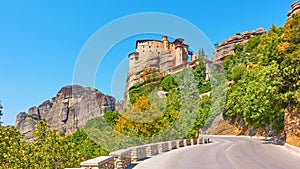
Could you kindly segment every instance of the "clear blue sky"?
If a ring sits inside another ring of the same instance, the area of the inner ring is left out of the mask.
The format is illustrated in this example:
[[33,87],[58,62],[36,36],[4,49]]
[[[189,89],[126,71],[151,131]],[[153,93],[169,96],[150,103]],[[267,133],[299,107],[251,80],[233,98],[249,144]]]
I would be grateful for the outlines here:
[[[218,0],[212,1],[195,1],[189,0],[181,1],[177,0],[169,1],[153,0],[149,1],[133,0],[118,1],[114,0],[75,1],[71,0],[54,1],[46,0],[41,1],[35,0],[18,1],[14,0],[1,0],[0,5],[0,54],[1,58],[0,63],[0,98],[4,115],[1,120],[6,125],[14,125],[17,113],[28,110],[31,106],[37,106],[46,100],[50,99],[55,96],[58,90],[63,86],[72,84],[72,80],[74,68],[77,58],[83,46],[89,38],[99,29],[110,22],[121,17],[131,14],[145,12],[159,12],[172,14],[185,19],[192,23],[205,33],[213,44],[221,41],[238,32],[255,29],[261,27],[269,29],[271,25],[282,26],[285,22],[287,13],[294,0],[282,0],[222,1]],[[105,63],[112,66],[108,67],[105,75],[97,75],[96,84],[96,88],[104,93],[112,95],[113,93],[119,100],[121,95],[115,94],[111,91],[111,86],[112,76],[116,68],[122,61],[126,60],[128,54],[134,51],[136,39],[132,38],[123,42],[129,47],[125,48],[116,47],[109,53],[110,57],[106,57]]]

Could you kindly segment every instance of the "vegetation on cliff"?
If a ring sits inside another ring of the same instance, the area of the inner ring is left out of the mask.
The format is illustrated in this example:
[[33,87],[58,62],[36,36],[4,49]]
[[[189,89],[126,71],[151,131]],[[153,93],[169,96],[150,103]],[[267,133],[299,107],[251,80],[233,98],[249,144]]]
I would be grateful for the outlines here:
[[[198,136],[200,128],[208,128],[216,117],[222,113],[225,107],[225,115],[229,117],[235,122],[244,121],[246,129],[250,128],[257,129],[271,130],[279,133],[284,131],[284,111],[299,112],[300,100],[300,16],[295,15],[282,27],[278,28],[274,26],[267,33],[260,36],[254,36],[249,39],[245,46],[235,45],[235,55],[227,56],[222,64],[227,80],[225,86],[225,78],[218,71],[212,72],[211,80],[205,80],[206,68],[202,61],[194,70],[187,68],[177,74],[164,77],[155,69],[145,69],[142,75],[144,81],[136,84],[129,91],[131,105],[121,114],[111,111],[105,112],[104,116],[89,120],[84,129],[67,136],[54,130],[51,130],[45,121],[39,119],[34,134],[35,140],[31,143],[24,141],[22,135],[12,126],[1,126],[2,122],[0,121],[0,168],[62,168],[79,166],[79,162],[95,157],[108,154],[108,150],[114,150],[145,143],[184,138],[192,138]],[[158,91],[167,92],[166,97],[158,97]],[[212,91],[211,96],[201,96],[201,94]],[[213,65],[212,70],[219,70],[219,66]],[[204,54],[202,50],[198,55],[203,59]],[[2,115],[2,107],[0,103],[0,119]]]
[[[144,79],[145,81],[136,84],[129,90],[131,104],[120,114],[117,112],[105,112],[104,116],[92,119],[88,122],[85,128],[91,138],[103,146],[110,151],[112,151],[133,146],[145,144],[152,142],[158,142],[186,138],[194,138],[198,136],[199,130],[206,124],[211,104],[211,99],[207,96],[200,99],[200,91],[205,92],[210,90],[211,83],[205,80],[206,69],[204,64],[201,62],[194,71],[189,66],[179,73],[162,78],[160,74],[155,70],[149,71],[149,69],[145,70],[144,77],[150,77]],[[162,95],[159,94],[161,91]]]
[[247,126],[251,126],[257,129],[259,128],[268,130],[271,129],[278,132],[282,132],[284,128],[284,110],[289,106],[295,106],[299,105],[300,65],[300,17],[296,15],[287,22],[283,28],[277,28],[273,25],[267,34],[250,38],[245,46],[236,46],[235,55],[228,56],[223,63],[224,68],[227,75],[228,83],[226,109],[226,114],[236,120],[243,120]]
[[[137,84],[129,89],[131,105],[127,109],[116,121],[115,130],[125,135],[139,137],[152,137],[160,134],[171,128],[175,121],[180,119],[182,114],[187,114],[192,111],[194,115],[193,119],[194,127],[185,130],[191,130],[182,137],[195,137],[200,127],[204,125],[207,115],[209,110],[204,111],[200,108],[204,103],[211,104],[206,101],[200,101],[199,95],[211,90],[211,85],[210,80],[205,80],[206,72],[206,68],[203,61],[205,55],[203,50],[198,53],[201,59],[195,70],[188,67],[178,74],[170,75],[163,78],[158,72],[145,71],[145,77],[143,82]],[[156,95],[158,91],[168,92],[165,98],[160,98]],[[175,136],[175,131],[170,131]],[[190,123],[189,120],[185,123]],[[180,127],[184,127],[184,123],[183,125]]]

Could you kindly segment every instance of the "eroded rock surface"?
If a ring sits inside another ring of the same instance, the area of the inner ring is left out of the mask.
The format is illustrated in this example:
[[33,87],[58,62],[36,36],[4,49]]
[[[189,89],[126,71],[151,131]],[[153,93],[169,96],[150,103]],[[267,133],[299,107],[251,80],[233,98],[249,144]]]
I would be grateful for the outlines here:
[[213,58],[213,62],[216,63],[221,64],[225,57],[229,55],[234,55],[235,53],[234,48],[235,50],[235,46],[239,44],[244,46],[247,42],[250,37],[254,36],[258,36],[263,34],[266,33],[266,30],[262,28],[259,28],[253,31],[247,31],[240,34],[237,34],[228,38],[229,39],[225,40],[219,44],[214,53]]
[[51,129],[55,129],[62,132],[66,134],[71,134],[79,129],[83,128],[87,121],[95,117],[102,116],[105,111],[115,110],[115,98],[111,96],[106,95],[98,91],[97,89],[87,88],[78,85],[69,86],[63,87],[51,101],[48,100],[43,103],[37,107],[29,108],[28,113],[22,112],[17,115],[16,121],[15,128],[19,130],[22,135],[23,133],[26,140],[31,140],[38,119],[45,119],[49,125]]
[[296,136],[300,138],[300,112],[299,107],[297,108],[293,106],[289,106],[285,111],[284,129],[288,137],[291,136]]

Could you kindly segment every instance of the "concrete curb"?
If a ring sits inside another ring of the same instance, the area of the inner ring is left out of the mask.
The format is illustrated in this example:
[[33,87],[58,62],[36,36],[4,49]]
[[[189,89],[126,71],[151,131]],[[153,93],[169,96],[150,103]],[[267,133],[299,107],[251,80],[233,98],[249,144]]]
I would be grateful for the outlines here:
[[[272,140],[270,141],[269,142],[275,145],[281,145],[281,147],[285,150],[296,154],[300,156],[300,148],[289,144],[282,140],[277,138],[271,137],[267,137],[268,140]],[[267,138],[263,136],[254,136],[250,137],[252,136],[248,136],[240,135],[242,136],[230,135],[207,135],[205,136],[212,137],[243,137],[255,139],[263,139]]]
[[300,148],[289,144],[287,143],[285,143],[283,147],[283,148],[287,149],[287,150],[292,152],[295,153],[300,156]]

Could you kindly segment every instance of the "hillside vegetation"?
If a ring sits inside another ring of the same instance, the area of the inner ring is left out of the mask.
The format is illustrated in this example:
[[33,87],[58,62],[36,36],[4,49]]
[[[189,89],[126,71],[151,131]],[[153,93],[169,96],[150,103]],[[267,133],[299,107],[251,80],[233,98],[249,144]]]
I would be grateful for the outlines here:
[[[95,141],[103,145],[111,151],[132,146],[144,144],[152,142],[157,142],[182,138],[193,138],[198,137],[199,129],[204,126],[210,110],[210,106],[211,102],[209,97],[199,98],[201,92],[206,92],[210,91],[210,82],[205,80],[205,65],[201,62],[195,70],[188,67],[178,74],[161,77],[157,70],[149,69],[144,71],[144,81],[136,84],[129,91],[131,104],[127,106],[125,110],[120,114],[117,112],[106,112],[103,118],[96,118],[89,121],[85,128]],[[167,94],[163,97],[159,97],[158,92],[162,91]],[[117,139],[111,139],[108,144],[107,139],[112,137]]]
[[89,138],[87,134],[84,130],[79,130],[72,134],[73,135],[66,136],[59,132],[55,131],[51,131],[49,127],[45,121],[41,120],[37,123],[37,128],[34,134],[35,138],[34,142],[31,143],[23,140],[23,136],[12,126],[5,127],[0,125],[0,145],[1,149],[0,158],[0,168],[6,169],[7,168],[57,168],[78,167],[80,166],[80,162],[86,160],[103,155],[107,155],[109,153]]
[[236,54],[227,57],[223,63],[223,66],[227,76],[228,82],[226,108],[226,115],[230,117],[236,121],[243,120],[246,124],[245,128],[261,129],[278,133],[283,132],[284,128],[284,111],[289,107],[298,108],[300,99],[300,92],[299,88],[300,82],[300,43],[300,17],[295,15],[292,19],[287,22],[284,27],[277,28],[272,26],[268,33],[260,36],[250,38],[245,46],[237,45],[235,49]]
[[[205,66],[202,62],[205,54],[203,50],[199,52],[200,61],[195,70],[188,68],[177,74],[164,77],[156,70],[145,68],[143,81],[133,86],[129,91],[131,103],[122,114],[115,112],[106,112],[104,116],[92,119],[87,124],[85,129],[79,130],[71,135],[66,136],[56,131],[51,131],[46,122],[41,119],[37,125],[37,129],[34,134],[35,140],[31,143],[22,140],[22,135],[12,126],[0,126],[0,168],[62,168],[79,166],[79,162],[101,155],[106,155],[110,151],[140,144],[182,138],[193,138],[198,136],[199,132],[213,126],[215,118],[221,115],[228,118],[234,125],[243,123],[243,130],[263,131],[275,135],[285,136],[284,112],[294,113],[299,112],[300,103],[300,17],[295,15],[284,26],[278,28],[274,26],[265,34],[251,37],[245,46],[237,45],[235,49],[235,55],[227,56],[223,64],[224,73],[219,65],[212,65],[212,75],[210,80],[205,80]],[[300,136],[295,134],[290,137],[291,141],[298,144]],[[158,91],[164,91],[166,97],[158,97]],[[200,94],[212,91],[211,95],[200,97]],[[221,128],[217,128],[222,132],[227,133]],[[232,127],[230,131],[237,133]],[[0,118],[2,113],[0,104]],[[222,122],[223,127],[228,125]]]

